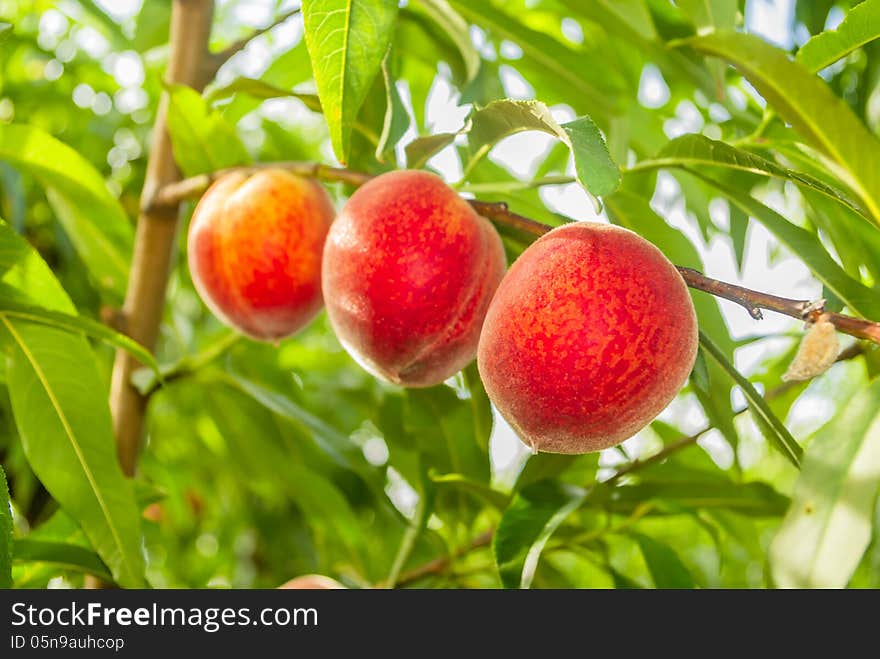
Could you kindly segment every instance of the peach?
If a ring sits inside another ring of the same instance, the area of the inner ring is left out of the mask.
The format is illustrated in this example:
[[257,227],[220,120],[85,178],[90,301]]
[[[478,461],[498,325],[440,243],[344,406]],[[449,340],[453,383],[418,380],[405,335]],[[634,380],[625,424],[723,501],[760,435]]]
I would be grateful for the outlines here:
[[337,581],[329,577],[318,574],[309,574],[300,576],[292,579],[277,587],[277,589],[346,589],[343,585]]
[[506,267],[502,243],[495,229],[436,175],[423,171],[405,170],[382,174],[355,191],[340,213],[329,233],[324,252],[323,291],[329,318],[342,345],[365,369],[380,378],[402,386],[423,387],[439,384],[466,366],[475,356],[479,334],[488,305]]
[[300,331],[322,308],[320,279],[323,244],[335,213],[330,197],[320,184],[279,169],[266,169],[250,175],[240,172],[228,173],[217,180],[202,197],[193,214],[188,237],[188,261],[195,287],[210,310],[226,324],[255,339],[273,341]]
[[695,311],[686,286],[677,270],[656,247],[629,230],[601,223],[574,223],[553,230],[539,239],[520,256],[501,283],[488,312],[478,348],[478,368],[490,399],[524,442],[537,451],[574,454],[592,452],[616,445],[642,429],[669,404],[688,378],[696,357],[698,337]]

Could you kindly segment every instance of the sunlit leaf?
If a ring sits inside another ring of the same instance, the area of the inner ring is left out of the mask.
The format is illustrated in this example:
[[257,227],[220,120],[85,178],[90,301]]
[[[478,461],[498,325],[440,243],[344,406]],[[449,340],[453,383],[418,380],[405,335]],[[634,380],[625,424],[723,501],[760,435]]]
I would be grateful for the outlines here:
[[397,0],[305,0],[302,7],[305,29],[305,37],[319,94],[324,108],[334,150],[338,159],[344,163],[348,160],[351,132],[360,109],[379,70],[391,39],[398,8]]
[[875,222],[880,223],[880,167],[878,163],[880,140],[870,132],[841,98],[837,97],[824,81],[789,59],[783,51],[770,45],[757,36],[732,32],[717,32],[707,35],[688,39],[684,42],[702,53],[718,56],[734,64],[764,97],[779,115],[789,122],[810,142],[834,161],[847,176],[846,182],[857,194]]
[[822,32],[814,36],[797,51],[796,60],[813,73],[821,70],[855,50],[880,37],[880,0],[865,0],[850,9],[841,23],[834,29]]
[[34,176],[46,190],[47,197],[57,216],[98,286],[114,301],[120,302],[124,296],[133,241],[132,227],[118,201],[109,191],[103,179],[93,166],[75,151],[38,128],[15,124],[0,124],[0,158]]
[[248,164],[251,160],[249,154],[236,134],[235,130],[218,111],[212,110],[199,93],[185,85],[172,85],[169,89],[169,99],[167,121],[175,159],[184,175],[192,176],[238,165]]
[[13,524],[11,504],[7,482],[3,468],[0,465],[0,589],[9,589],[12,585],[12,558]]
[[843,588],[850,579],[871,539],[872,515],[880,488],[880,379],[847,403],[829,423],[817,432],[807,449],[801,474],[796,483],[792,503],[782,525],[773,542],[769,554],[773,577],[777,585],[785,587],[818,588]]
[[587,494],[586,490],[552,481],[542,481],[519,491],[503,515],[495,533],[492,546],[501,583],[506,588],[529,588],[542,551],[547,541],[565,519],[585,501]]

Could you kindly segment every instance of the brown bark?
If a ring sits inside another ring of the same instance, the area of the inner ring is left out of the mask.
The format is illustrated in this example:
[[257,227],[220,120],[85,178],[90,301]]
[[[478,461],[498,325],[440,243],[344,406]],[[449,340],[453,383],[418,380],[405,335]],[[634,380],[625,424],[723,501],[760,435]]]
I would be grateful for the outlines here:
[[[180,178],[173,156],[166,123],[168,100],[167,94],[162,94],[154,126],[136,233],[134,252],[123,311],[128,334],[150,350],[155,348],[165,301],[165,294],[175,245],[179,204],[155,205],[150,202],[158,190]],[[180,83],[197,87],[202,84],[213,12],[213,0],[175,0],[173,4],[170,33],[170,53],[165,79],[169,83]],[[130,384],[131,373],[141,365],[124,351],[118,351],[113,370],[110,399],[119,459],[124,473],[129,476],[134,475],[141,441],[146,402]]]

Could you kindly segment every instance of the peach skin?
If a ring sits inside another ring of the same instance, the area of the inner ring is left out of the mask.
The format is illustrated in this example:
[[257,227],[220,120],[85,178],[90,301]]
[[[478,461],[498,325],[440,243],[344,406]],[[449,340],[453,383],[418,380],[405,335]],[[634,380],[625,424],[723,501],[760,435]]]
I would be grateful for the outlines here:
[[402,386],[421,387],[439,384],[466,366],[475,356],[479,334],[488,305],[506,267],[502,243],[495,229],[437,176],[426,171],[404,170],[382,174],[354,192],[331,228],[324,250],[323,291],[330,320],[341,343],[366,370],[383,379]]
[[201,199],[193,214],[188,237],[188,261],[194,284],[205,303],[217,317],[240,332],[258,340],[274,341],[295,333],[309,323],[322,307],[320,280],[323,245],[334,216],[333,204],[328,194],[320,184],[279,169],[267,169],[251,175],[235,172],[224,175],[213,184]]
[[698,337],[696,315],[686,285],[676,269],[656,247],[629,230],[601,223],[575,223],[554,229],[531,245],[515,262],[500,285],[487,314],[478,349],[478,367],[488,395],[499,411],[533,451],[576,454],[596,451],[616,445],[638,432],[668,405],[687,380],[696,357]]

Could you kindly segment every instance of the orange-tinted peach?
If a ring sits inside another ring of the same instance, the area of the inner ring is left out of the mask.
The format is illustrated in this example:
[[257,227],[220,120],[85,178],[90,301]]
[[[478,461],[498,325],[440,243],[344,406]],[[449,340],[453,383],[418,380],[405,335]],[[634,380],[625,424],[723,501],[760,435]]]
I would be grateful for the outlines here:
[[324,251],[323,290],[329,318],[342,344],[359,363],[376,376],[403,386],[419,387],[439,384],[473,361],[484,316],[506,265],[501,241],[495,229],[436,175],[422,171],[396,171],[380,175],[356,191],[342,209],[329,234]]
[[346,587],[337,581],[327,576],[316,574],[304,575],[292,579],[278,587],[278,589],[343,589]]
[[695,312],[686,285],[676,269],[657,248],[633,232],[607,224],[577,223],[554,229],[530,246],[516,261],[500,285],[488,313],[478,348],[478,367],[488,395],[522,440],[535,450],[558,453],[586,453],[614,446],[638,432],[668,405],[686,381],[696,358],[698,333]]
[[238,172],[229,173],[217,180],[202,197],[193,214],[188,237],[188,259],[193,281],[202,299],[216,316],[242,333],[260,340],[276,340],[294,333],[303,328],[322,308],[320,280],[323,245],[334,216],[332,201],[320,184],[279,169],[267,169],[251,175]]

